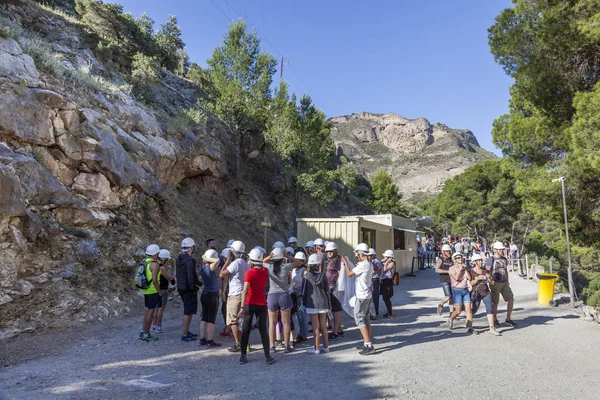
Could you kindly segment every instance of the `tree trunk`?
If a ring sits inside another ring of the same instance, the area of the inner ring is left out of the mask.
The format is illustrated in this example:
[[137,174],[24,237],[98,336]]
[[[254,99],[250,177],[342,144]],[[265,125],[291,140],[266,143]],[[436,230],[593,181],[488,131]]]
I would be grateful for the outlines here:
[[237,124],[234,131],[232,133],[234,145],[233,164],[233,175],[234,177],[238,177],[239,173],[240,163],[241,144],[241,140],[238,128]]

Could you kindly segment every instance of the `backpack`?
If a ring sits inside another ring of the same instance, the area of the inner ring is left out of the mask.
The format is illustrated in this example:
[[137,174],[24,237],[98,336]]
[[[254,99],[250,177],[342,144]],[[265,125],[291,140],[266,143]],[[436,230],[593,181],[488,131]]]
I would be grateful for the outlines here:
[[496,259],[494,256],[492,259],[492,277],[495,282],[503,282],[507,280],[508,271],[508,267],[507,262],[503,259]]
[[145,258],[143,261],[139,263],[135,270],[134,277],[134,287],[141,289],[148,289],[152,283],[152,279],[148,280],[146,274],[146,270],[149,264]]

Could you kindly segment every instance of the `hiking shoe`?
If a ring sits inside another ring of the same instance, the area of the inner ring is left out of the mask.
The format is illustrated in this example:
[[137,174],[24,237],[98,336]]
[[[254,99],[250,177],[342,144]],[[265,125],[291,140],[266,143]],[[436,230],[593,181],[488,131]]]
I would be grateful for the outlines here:
[[330,349],[329,351],[329,348],[321,347],[320,350],[321,353],[325,353],[325,354],[329,353]]
[[138,338],[142,338],[143,336],[143,331],[140,331],[139,334]]
[[333,333],[329,333],[328,337],[330,341],[331,340],[336,340],[340,339],[340,336],[337,334]]
[[188,342],[197,340],[197,337],[196,337],[191,334],[189,332],[187,336],[182,336],[180,340],[182,341],[180,342]]
[[439,304],[437,305],[437,309],[436,311],[438,316],[441,316],[443,312],[443,304]]
[[206,342],[206,347],[211,348],[216,347],[220,347],[222,346],[221,343],[215,342],[214,340],[210,340]]
[[288,346],[284,349],[284,353],[287,354],[292,352],[293,351],[291,347],[289,346]]
[[511,326],[513,327],[517,327],[517,325],[514,321],[510,319],[506,319],[505,322]]
[[275,346],[271,346],[269,351],[270,353],[274,353],[276,352],[276,348]]
[[233,353],[241,351],[241,346],[239,344],[235,344],[233,345],[227,349],[227,351]]
[[266,364],[269,364],[267,365],[273,364],[276,360],[273,358],[269,356],[265,359]]
[[375,351],[374,347],[372,346],[364,346],[363,350],[359,351],[359,354],[362,355],[369,355],[374,353]]
[[151,334],[146,335],[144,334],[143,336],[139,338],[139,340],[147,342],[157,341],[158,339],[158,337]]
[[207,342],[208,341],[204,338],[203,338],[201,339],[200,340],[200,346],[206,346]]
[[231,337],[231,334],[229,332],[223,331],[219,334],[219,336],[224,337]]
[[307,354],[315,355],[319,355],[320,354],[320,350],[316,349],[313,347],[314,348],[310,348],[307,350]]
[[246,355],[242,355],[239,360],[239,364],[242,365],[247,363],[248,362],[247,357]]
[[495,327],[490,327],[490,329],[488,331],[489,334],[496,336],[501,336],[501,333],[494,328]]

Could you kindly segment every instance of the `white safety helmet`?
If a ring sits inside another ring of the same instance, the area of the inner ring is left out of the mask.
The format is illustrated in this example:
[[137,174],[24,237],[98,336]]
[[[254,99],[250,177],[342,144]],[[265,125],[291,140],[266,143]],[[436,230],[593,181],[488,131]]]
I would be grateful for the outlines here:
[[267,254],[266,250],[263,247],[259,246],[255,246],[255,248],[253,248],[259,250],[263,257]]
[[263,254],[261,250],[257,248],[255,248],[250,251],[249,256],[249,257],[251,264],[262,264],[263,258]]
[[278,247],[277,247],[273,249],[271,255],[272,253],[272,260],[280,260],[284,258],[283,253],[283,249]]
[[308,241],[307,243],[306,241],[305,247],[308,248],[314,248],[315,244],[314,246],[314,241]]
[[314,246],[324,246],[325,244],[323,239],[322,238],[318,238],[316,239],[315,239],[313,243],[314,243]]
[[285,247],[284,243],[280,241],[276,241],[273,245],[273,249],[278,248],[283,249]]
[[368,245],[364,243],[360,243],[355,249],[355,253],[361,253],[366,255],[369,253],[369,249]]
[[452,255],[452,258],[453,260],[459,257],[463,258],[461,257],[463,257],[462,253],[456,252]]
[[147,246],[145,253],[149,256],[153,256],[159,253],[160,252],[160,248],[158,245],[154,244],[151,244]]
[[183,249],[187,249],[195,246],[195,243],[193,239],[188,237],[182,240],[181,247]]
[[288,240],[288,244],[291,243],[296,243],[298,242],[296,237],[290,237]]
[[294,259],[297,260],[307,261],[306,260],[306,255],[302,252],[298,252],[294,255]]
[[372,256],[376,255],[376,253],[375,249],[371,248],[369,248],[369,251],[367,255]]
[[231,251],[232,251],[237,255],[245,252],[245,246],[243,242],[239,241],[234,241],[231,245]]
[[309,258],[307,263],[309,266],[314,265],[318,265],[322,262],[321,261],[320,257],[316,254],[312,254]]
[[227,258],[230,252],[230,249],[228,248],[224,248],[226,249],[223,249],[220,255],[222,256],[220,257]]
[[471,257],[471,261],[473,262],[479,260],[483,260],[483,257],[479,254],[473,254]]
[[325,250],[326,252],[333,251],[337,250],[338,248],[336,244],[337,243],[332,242],[328,242],[326,245]]
[[204,261],[206,261],[210,259],[217,259],[219,256],[216,250],[212,249],[210,249],[206,251],[202,257]]
[[159,259],[163,259],[163,260],[167,259],[171,259],[172,258],[169,250],[163,249],[161,249],[158,254]]
[[227,243],[227,246],[225,247],[230,248],[231,246],[235,241],[234,239],[230,239]]
[[450,245],[446,244],[444,244],[441,249],[443,251],[452,251],[452,249]]
[[504,250],[505,248],[505,247],[502,242],[498,241],[496,242],[494,242],[493,247],[494,250]]
[[394,252],[391,250],[386,250],[383,254],[384,257],[393,258],[394,258]]
[[294,255],[294,249],[291,247],[287,247],[285,248],[286,252],[287,253],[292,256]]

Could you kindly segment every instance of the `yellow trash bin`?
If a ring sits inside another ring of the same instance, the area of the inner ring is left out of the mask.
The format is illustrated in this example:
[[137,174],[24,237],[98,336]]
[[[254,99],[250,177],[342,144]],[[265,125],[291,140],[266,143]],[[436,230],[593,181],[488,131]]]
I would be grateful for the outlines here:
[[555,281],[560,277],[556,274],[544,273],[538,273],[536,275],[538,279],[538,300],[539,304],[545,306],[549,306],[554,297],[554,293]]

